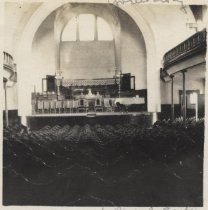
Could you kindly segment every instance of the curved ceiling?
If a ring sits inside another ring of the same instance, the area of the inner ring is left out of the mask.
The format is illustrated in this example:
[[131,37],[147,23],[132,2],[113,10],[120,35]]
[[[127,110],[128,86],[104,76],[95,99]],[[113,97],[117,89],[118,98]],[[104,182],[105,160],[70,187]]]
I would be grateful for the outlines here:
[[5,2],[4,7],[4,35],[4,40],[5,38],[4,45],[4,50],[11,54],[15,57],[17,46],[20,41],[21,37],[22,34],[28,22],[31,17],[37,10],[42,4],[41,2],[31,3]]
[[111,5],[103,4],[90,4],[68,3],[57,9],[56,14],[56,16],[54,26],[54,30],[56,39],[60,40],[61,35],[64,29],[64,28],[71,18],[75,16],[80,14],[87,13],[93,14],[101,17],[105,19],[111,27],[112,31],[116,33],[115,29],[118,30],[120,29],[120,23],[118,15],[116,15],[116,10],[115,6]]
[[[174,34],[177,34],[177,40],[175,36],[173,41],[168,45],[164,44],[168,47],[166,48],[171,48],[171,44],[175,45],[194,32],[194,30],[187,27],[187,23],[195,23],[196,21],[193,13],[195,10],[191,10],[189,6],[183,7],[180,5],[157,5],[136,4],[130,5],[121,6],[121,9],[126,10],[132,10],[131,15],[134,20],[139,14],[151,29],[156,40],[156,45],[158,45]],[[40,12],[41,7],[43,7],[50,3],[41,2],[25,3],[5,3],[5,17],[6,23],[4,27],[5,36],[7,39],[4,47],[14,55],[17,54],[17,48],[16,43],[20,43],[19,41],[27,24],[33,15],[39,11]],[[61,6],[64,7],[65,3],[58,3],[56,7],[54,2],[50,2],[51,12]],[[68,10],[70,5],[74,6],[69,9],[77,10],[73,4],[67,4],[65,9]],[[49,15],[48,11],[43,10],[45,18]],[[180,31],[183,30],[183,33]]]

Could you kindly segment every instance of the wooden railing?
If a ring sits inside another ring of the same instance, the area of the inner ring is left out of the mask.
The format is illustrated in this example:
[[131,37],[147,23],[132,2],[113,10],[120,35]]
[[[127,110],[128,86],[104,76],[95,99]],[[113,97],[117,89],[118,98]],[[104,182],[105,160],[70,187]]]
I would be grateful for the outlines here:
[[113,111],[115,107],[114,103],[115,99],[111,98],[104,98],[100,96],[99,97],[91,98],[70,99],[56,100],[58,99],[40,99],[32,100],[32,111],[33,115],[36,114],[41,114],[48,113],[46,114],[56,113],[60,114],[61,113],[72,113],[87,112],[91,112],[102,111],[100,112],[107,111]]
[[63,86],[68,87],[72,86],[76,87],[83,86],[103,86],[110,85],[119,84],[120,80],[120,78],[103,78],[101,79],[64,79],[62,83]]
[[198,32],[186,40],[175,47],[169,51],[164,55],[164,67],[168,67],[187,57],[188,57],[198,52],[200,52],[206,49],[206,31],[205,29],[202,31]]

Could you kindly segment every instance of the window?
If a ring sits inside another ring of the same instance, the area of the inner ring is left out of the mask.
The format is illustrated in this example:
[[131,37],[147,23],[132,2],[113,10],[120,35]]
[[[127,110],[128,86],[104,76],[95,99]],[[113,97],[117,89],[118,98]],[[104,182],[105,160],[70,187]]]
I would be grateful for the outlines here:
[[113,35],[110,27],[108,23],[102,18],[98,17],[97,20],[97,26],[98,40],[113,40]]
[[113,35],[111,29],[109,25],[103,18],[99,17],[95,18],[95,15],[91,14],[82,14],[78,16],[73,18],[72,18],[66,26],[62,34],[62,41],[77,41],[77,32],[79,33],[79,37],[78,37],[80,41],[91,41],[95,40],[95,34],[97,34],[97,37],[99,41],[109,41],[113,40]]
[[80,41],[90,41],[94,40],[95,28],[95,19],[94,15],[88,14],[83,14],[79,16],[79,37]]

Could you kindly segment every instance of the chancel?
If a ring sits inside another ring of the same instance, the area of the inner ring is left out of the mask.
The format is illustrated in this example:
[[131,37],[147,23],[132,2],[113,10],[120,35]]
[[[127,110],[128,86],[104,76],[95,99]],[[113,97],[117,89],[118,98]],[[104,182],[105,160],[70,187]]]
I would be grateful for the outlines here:
[[[206,81],[205,77],[206,69],[207,30],[208,12],[207,5],[182,5],[177,1],[173,6],[166,3],[150,4],[121,2],[117,1],[102,1],[94,0],[81,2],[63,0],[21,2],[17,1],[4,2],[4,34],[3,71],[4,94],[3,107],[4,141],[4,182],[3,201],[5,205],[94,206],[104,205],[111,206],[203,206],[203,153]],[[193,184],[193,189],[188,188]]]

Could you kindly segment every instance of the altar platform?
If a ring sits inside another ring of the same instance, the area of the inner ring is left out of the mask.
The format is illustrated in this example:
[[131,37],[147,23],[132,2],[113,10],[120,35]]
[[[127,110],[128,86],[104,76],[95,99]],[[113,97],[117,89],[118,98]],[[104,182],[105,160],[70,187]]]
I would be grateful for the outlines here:
[[152,120],[152,113],[146,112],[85,112],[83,113],[60,113],[40,114],[28,115],[27,118],[27,124],[30,128],[31,130],[35,130],[47,125],[53,126],[54,125],[60,125],[62,126],[67,124],[73,126],[76,124],[80,125],[89,124],[107,124],[111,125],[116,124],[121,124],[126,123],[133,122],[141,124],[146,124],[150,125]]
[[105,116],[133,116],[146,115],[150,115],[150,113],[146,112],[79,112],[77,113],[55,113],[45,114],[47,113],[36,114],[28,116],[26,117],[36,117],[34,118],[41,117],[88,117]]

